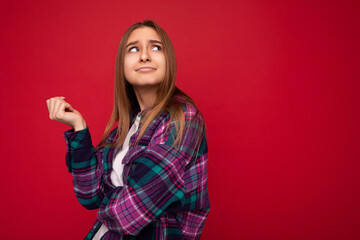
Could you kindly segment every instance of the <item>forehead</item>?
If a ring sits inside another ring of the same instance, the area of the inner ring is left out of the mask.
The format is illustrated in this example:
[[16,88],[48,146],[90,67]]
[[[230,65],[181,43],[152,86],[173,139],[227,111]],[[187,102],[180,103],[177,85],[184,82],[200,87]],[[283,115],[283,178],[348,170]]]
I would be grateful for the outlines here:
[[149,27],[140,27],[142,28],[138,28],[131,32],[127,41],[127,43],[135,41],[139,41],[146,40],[144,41],[151,40],[156,40],[161,41],[160,37],[158,35],[155,30]]

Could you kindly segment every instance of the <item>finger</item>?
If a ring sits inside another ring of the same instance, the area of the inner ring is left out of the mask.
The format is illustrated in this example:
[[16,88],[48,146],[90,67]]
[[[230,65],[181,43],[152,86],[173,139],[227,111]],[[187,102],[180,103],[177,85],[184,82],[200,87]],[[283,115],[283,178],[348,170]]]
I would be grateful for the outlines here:
[[64,115],[65,109],[65,105],[67,105],[63,102],[60,102],[60,104],[56,112],[55,113],[55,118],[58,120],[62,120],[62,119]]
[[48,99],[46,102],[49,114],[49,118],[52,119],[51,114],[51,99]]
[[58,97],[55,97],[56,100],[67,103],[64,99],[66,98],[62,96]]
[[73,112],[74,110],[74,109],[70,104],[66,102],[65,107],[65,111],[68,111]]
[[60,100],[62,100],[66,98],[63,96],[57,96],[53,98]]
[[62,102],[57,99],[55,101],[54,108],[52,114],[54,115],[52,115],[55,120],[56,118],[56,114],[58,111],[59,107]]
[[56,113],[58,110],[59,105],[60,107],[60,103],[64,102],[66,104],[67,102],[63,99],[66,97],[61,96],[59,97],[55,97],[51,98],[46,102],[48,103],[49,115],[50,119],[52,119],[56,118]]
[[46,100],[47,107],[49,112],[50,112],[50,99]]
[[53,117],[54,110],[55,108],[56,100],[55,98],[51,98],[49,104],[50,110],[49,108],[49,113],[50,119],[54,120]]

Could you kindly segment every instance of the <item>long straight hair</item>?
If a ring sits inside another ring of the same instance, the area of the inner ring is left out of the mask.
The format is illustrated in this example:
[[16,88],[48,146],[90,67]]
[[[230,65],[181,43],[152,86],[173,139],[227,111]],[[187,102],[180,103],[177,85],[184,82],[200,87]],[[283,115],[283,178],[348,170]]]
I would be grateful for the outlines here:
[[[163,111],[169,111],[170,115],[170,120],[176,122],[176,136],[174,145],[180,144],[185,125],[185,118],[180,102],[176,100],[176,96],[180,96],[185,102],[193,105],[197,109],[197,114],[201,114],[199,110],[192,99],[177,87],[175,85],[177,66],[175,52],[169,36],[158,24],[151,20],[144,20],[146,21],[136,23],[127,30],[121,39],[117,55],[115,69],[115,73],[114,102],[112,114],[108,122],[101,140],[99,146],[107,145],[114,147],[119,147],[123,144],[129,129],[130,121],[130,117],[141,110],[132,85],[127,82],[124,73],[124,61],[126,44],[131,33],[136,29],[144,27],[149,27],[155,30],[162,41],[164,54],[166,59],[166,67],[165,78],[159,85],[155,102],[152,108],[146,111],[139,134],[138,140],[140,139],[151,122]],[[116,120],[118,124],[115,136],[116,141],[111,143],[105,143],[107,138]],[[199,136],[199,142],[202,137]]]

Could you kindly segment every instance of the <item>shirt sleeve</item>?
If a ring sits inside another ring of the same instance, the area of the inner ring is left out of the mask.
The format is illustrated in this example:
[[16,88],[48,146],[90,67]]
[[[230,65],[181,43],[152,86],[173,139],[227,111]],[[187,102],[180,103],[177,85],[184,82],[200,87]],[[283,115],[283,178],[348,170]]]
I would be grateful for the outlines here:
[[63,135],[65,139],[67,148],[66,153],[66,163],[68,170],[73,176],[73,185],[76,197],[83,206],[88,209],[95,209],[99,207],[104,195],[103,191],[102,176],[98,167],[97,168],[98,163],[91,140],[90,132],[88,126],[84,129],[79,131],[70,130],[66,131]]
[[128,177],[127,182],[123,187],[118,187],[104,197],[98,212],[98,217],[110,230],[121,234],[136,235],[147,225],[159,216],[165,214],[167,210],[172,209],[179,211],[183,211],[181,200],[185,197],[186,189],[184,182],[184,173],[186,165],[195,157],[196,151],[194,147],[197,136],[201,136],[204,129],[203,119],[191,117],[185,117],[185,127],[180,145],[176,147],[173,146],[175,133],[175,123],[168,120],[159,126],[158,129],[144,153],[132,162],[132,171]]

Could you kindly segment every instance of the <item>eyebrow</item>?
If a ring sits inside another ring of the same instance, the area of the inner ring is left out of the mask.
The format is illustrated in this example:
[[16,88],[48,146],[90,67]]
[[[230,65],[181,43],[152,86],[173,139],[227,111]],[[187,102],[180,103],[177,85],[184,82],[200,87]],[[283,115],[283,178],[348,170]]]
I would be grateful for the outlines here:
[[[126,49],[127,48],[132,45],[134,45],[138,43],[138,41],[133,41],[131,42],[126,45]],[[152,43],[156,43],[161,44],[163,43],[157,40],[148,40],[148,42]]]

